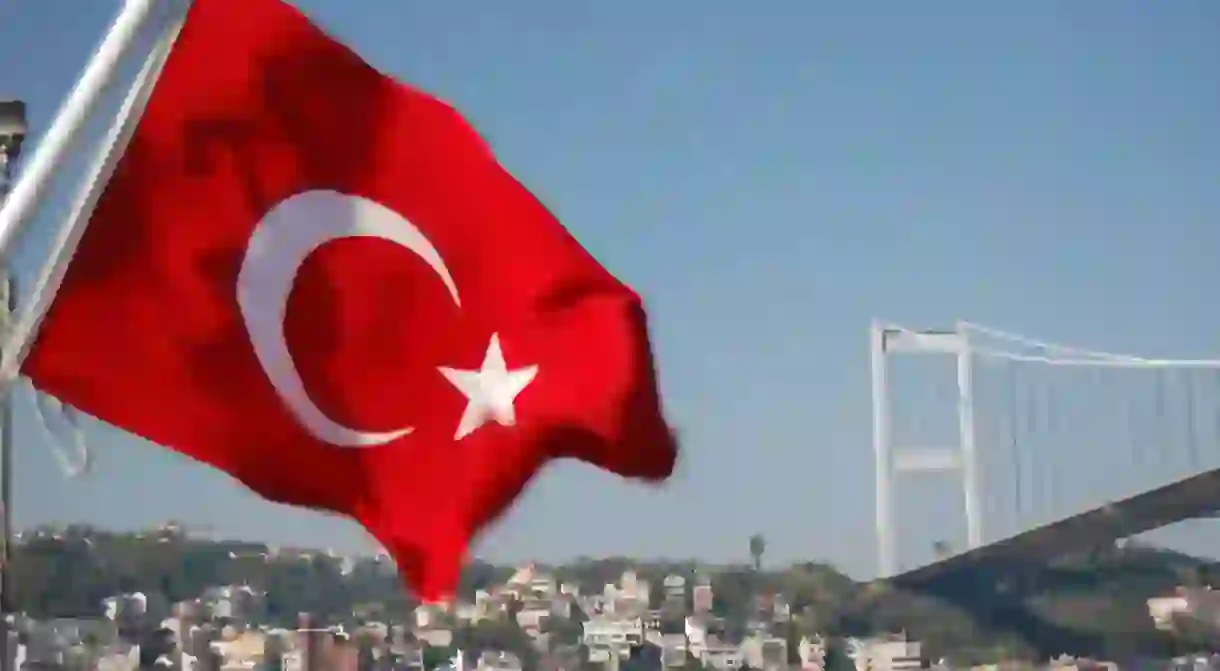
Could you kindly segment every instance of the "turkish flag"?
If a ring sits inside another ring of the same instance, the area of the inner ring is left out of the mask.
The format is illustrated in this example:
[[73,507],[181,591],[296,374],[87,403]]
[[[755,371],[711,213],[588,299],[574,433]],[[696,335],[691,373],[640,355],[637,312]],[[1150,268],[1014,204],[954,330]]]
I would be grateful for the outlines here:
[[196,0],[126,151],[96,209],[23,369],[40,389],[108,423],[223,470],[268,500],[343,513],[361,522],[395,558],[405,581],[427,600],[452,595],[470,539],[510,505],[549,458],[576,457],[624,476],[661,481],[674,470],[677,446],[662,416],[641,300],[595,261],[533,196],[500,166],[484,142],[451,106],[382,75],[281,0]]

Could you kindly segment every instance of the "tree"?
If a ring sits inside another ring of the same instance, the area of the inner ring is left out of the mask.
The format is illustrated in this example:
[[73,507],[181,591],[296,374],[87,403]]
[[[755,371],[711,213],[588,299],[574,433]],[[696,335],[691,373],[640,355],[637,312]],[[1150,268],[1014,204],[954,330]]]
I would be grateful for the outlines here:
[[546,620],[543,630],[550,635],[551,646],[560,645],[573,645],[581,642],[583,634],[583,625],[581,619],[577,617],[566,618],[552,617]]
[[446,664],[458,653],[458,648],[453,647],[453,645],[443,648],[438,645],[426,645],[423,648],[423,669],[430,671]]
[[375,642],[373,638],[372,633],[365,629],[361,629],[357,634],[354,641],[357,648],[357,669],[364,670],[370,670],[374,668],[376,658],[374,654]]
[[503,651],[515,653],[526,668],[536,668],[538,660],[538,653],[533,644],[532,639],[519,628],[514,620],[508,618],[501,620],[482,620],[476,625],[455,630],[453,644],[456,648],[476,656],[485,651]]
[[754,567],[756,572],[761,570],[761,561],[766,548],[766,542],[764,537],[760,534],[753,534],[749,540],[749,551],[754,563]]
[[726,619],[726,627],[731,628],[742,623],[751,616],[753,603],[752,598],[754,593],[753,584],[755,575],[744,566],[735,569],[722,571],[713,577],[713,612],[718,616]]
[[429,646],[425,646],[422,652],[422,658],[423,668],[427,671],[432,671],[438,667],[449,663],[457,653],[457,649],[452,646],[447,647]]
[[687,650],[686,657],[683,669],[686,671],[704,671],[705,667],[701,661]]
[[170,654],[173,649],[173,634],[169,630],[160,628],[150,632],[142,638],[139,650],[139,668],[152,668],[159,657]]
[[825,640],[825,648],[823,660],[823,668],[827,671],[856,671],[855,661],[848,653],[848,643],[843,637],[833,637]]
[[790,620],[785,627],[785,634],[787,657],[786,661],[790,668],[795,668],[799,667],[801,662],[800,653],[800,649],[801,635],[796,623]]
[[840,646],[832,646],[827,649],[824,661],[824,668],[828,671],[855,671],[856,667],[853,660],[847,656]]
[[264,645],[263,671],[284,671],[284,656],[286,644],[283,636],[267,636]]

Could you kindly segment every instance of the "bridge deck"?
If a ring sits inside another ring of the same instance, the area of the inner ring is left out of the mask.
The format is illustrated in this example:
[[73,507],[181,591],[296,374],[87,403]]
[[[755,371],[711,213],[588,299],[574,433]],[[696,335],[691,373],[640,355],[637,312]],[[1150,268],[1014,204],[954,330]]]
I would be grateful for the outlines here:
[[1210,471],[1079,514],[894,576],[887,581],[896,586],[915,588],[928,585],[964,571],[973,570],[985,565],[1048,559],[1070,553],[1089,550],[1102,544],[1162,527],[1182,520],[1208,516],[1220,509],[1220,469]]

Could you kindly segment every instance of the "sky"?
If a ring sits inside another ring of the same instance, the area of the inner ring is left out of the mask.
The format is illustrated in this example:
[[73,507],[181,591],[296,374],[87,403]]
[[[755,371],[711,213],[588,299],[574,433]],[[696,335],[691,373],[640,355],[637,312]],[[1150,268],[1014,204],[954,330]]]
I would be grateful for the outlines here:
[[[500,561],[606,555],[743,560],[752,532],[768,538],[766,561],[829,560],[857,577],[875,572],[868,327],[875,318],[921,328],[946,328],[963,319],[1056,342],[1157,357],[1220,357],[1220,315],[1211,310],[1220,267],[1213,261],[1220,239],[1220,92],[1215,75],[1220,63],[1220,6],[1206,0],[983,3],[955,0],[922,3],[693,0],[600,3],[361,0],[301,0],[295,4],[380,69],[450,101],[487,137],[503,164],[536,193],[602,263],[642,293],[647,303],[667,411],[685,441],[678,475],[662,489],[626,483],[577,463],[552,465],[502,524],[482,539],[477,553]],[[17,405],[17,521],[27,525],[60,519],[131,529],[172,518],[220,535],[346,549],[369,546],[354,523],[264,503],[222,475],[94,422],[87,429],[98,460],[92,476],[69,480],[59,472],[26,394]],[[36,142],[118,9],[115,0],[3,0],[0,5],[0,96],[27,100]],[[1049,455],[1022,471],[995,466],[987,497],[1033,499],[1039,467],[1086,484],[1145,475],[1129,451],[1104,455],[1053,438],[1049,423],[999,399],[1021,384],[1010,381],[979,403],[994,419],[981,448],[993,460],[1019,427]],[[962,538],[961,504],[951,477],[917,482],[901,500],[904,553],[926,553],[932,538]],[[81,160],[69,164],[17,256],[20,273],[30,274],[59,219]],[[953,367],[938,361],[938,373],[914,371],[895,393],[917,406],[913,414],[953,418],[951,401],[933,408]],[[1186,446],[1180,422],[1163,425],[1152,441],[1220,456],[1219,399],[1194,401],[1214,420]],[[1128,389],[1127,400],[1146,398],[1151,382],[1137,372],[1107,371],[1100,387]],[[1069,397],[1085,395],[1084,383],[1030,371],[1024,383]],[[1114,432],[1114,415],[1098,408],[1078,420],[1085,442]],[[1218,530],[1197,524],[1207,538],[1220,550]]]

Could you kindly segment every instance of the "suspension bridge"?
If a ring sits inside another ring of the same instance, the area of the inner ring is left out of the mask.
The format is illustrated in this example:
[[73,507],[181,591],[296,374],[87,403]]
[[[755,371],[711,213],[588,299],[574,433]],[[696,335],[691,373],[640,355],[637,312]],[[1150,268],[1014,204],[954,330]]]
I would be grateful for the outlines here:
[[[980,579],[1018,573],[1022,565],[1041,564],[1056,556],[1113,545],[1116,541],[1185,520],[1214,517],[1220,509],[1220,361],[1156,359],[1068,347],[961,321],[952,330],[930,331],[877,323],[871,332],[874,451],[879,578],[909,589],[945,591],[951,583],[978,592]],[[908,518],[930,510],[926,503],[901,498],[909,483],[922,480],[939,483],[932,492],[951,497],[960,513],[959,541],[949,540],[954,515],[942,515],[934,551],[927,535],[907,539],[902,533],[919,522]],[[942,374],[939,386],[928,368],[905,371],[920,384],[903,388],[902,366],[911,360],[936,361]]]

